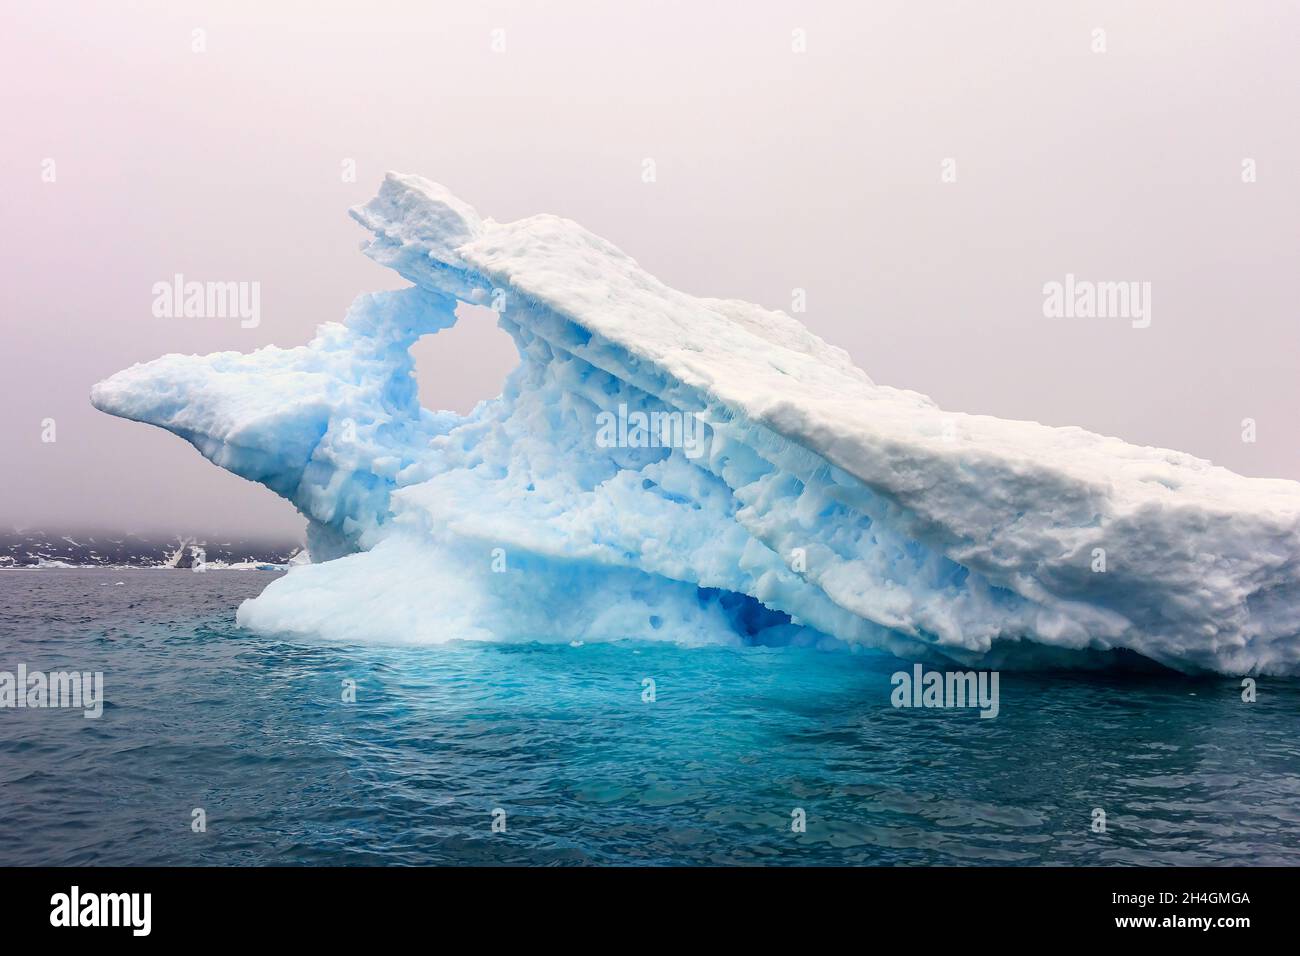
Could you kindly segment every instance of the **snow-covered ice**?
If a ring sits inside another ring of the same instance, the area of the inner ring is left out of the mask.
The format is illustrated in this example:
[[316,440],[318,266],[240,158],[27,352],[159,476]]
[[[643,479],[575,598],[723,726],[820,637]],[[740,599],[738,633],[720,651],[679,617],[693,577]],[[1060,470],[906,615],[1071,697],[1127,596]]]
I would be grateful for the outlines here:
[[[306,515],[313,564],[296,567],[238,610],[239,623],[264,632],[426,642],[454,639],[593,641],[635,637],[682,641],[847,644],[986,666],[1103,664],[1122,648],[1182,670],[1300,674],[1300,482],[1246,478],[1188,455],[1067,428],[943,411],[924,395],[873,383],[850,359],[789,316],[735,300],[699,298],[668,288],[616,248],[566,219],[545,215],[497,224],[428,179],[390,173],[376,198],[351,212],[374,235],[365,252],[414,284],[405,290],[361,295],[342,323],[325,323],[306,346],[163,358],[125,370],[93,387],[92,402],[103,411],[172,430],[218,465],[277,491]],[[493,306],[521,355],[501,394],[464,416],[419,407],[409,346],[454,324],[458,302]]]

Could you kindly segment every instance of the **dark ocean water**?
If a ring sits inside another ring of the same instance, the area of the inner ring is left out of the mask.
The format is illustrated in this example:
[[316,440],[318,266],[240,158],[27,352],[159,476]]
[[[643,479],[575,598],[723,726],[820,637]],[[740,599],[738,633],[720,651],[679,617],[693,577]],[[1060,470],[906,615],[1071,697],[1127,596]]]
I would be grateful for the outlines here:
[[[890,674],[907,666],[889,657],[787,648],[707,649],[659,645],[451,644],[429,647],[315,645],[257,637],[234,626],[235,607],[274,579],[259,572],[53,570],[0,572],[0,670],[103,670],[107,705],[98,721],[71,710],[0,709],[0,864],[737,864],[1161,864],[1300,863],[1300,682],[1262,679],[1257,703],[1243,704],[1239,679],[1069,673],[1000,675],[1000,716],[989,721],[973,710],[897,710],[890,706]],[[1106,810],[1106,833],[1092,832],[1093,808]],[[795,807],[806,812],[806,833],[790,830]],[[206,811],[207,832],[192,832],[192,811]],[[356,681],[356,703],[341,701],[344,680]],[[655,679],[655,702],[641,700],[646,677]],[[492,832],[496,809],[504,810],[505,832]]]

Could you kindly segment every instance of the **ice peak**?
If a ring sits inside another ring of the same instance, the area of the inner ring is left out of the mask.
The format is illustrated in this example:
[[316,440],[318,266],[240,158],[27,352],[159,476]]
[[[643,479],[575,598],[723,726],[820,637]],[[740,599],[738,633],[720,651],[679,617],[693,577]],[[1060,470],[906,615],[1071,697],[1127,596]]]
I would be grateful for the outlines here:
[[479,235],[482,230],[482,221],[473,207],[453,195],[445,186],[420,176],[389,171],[386,175],[378,194],[368,202],[350,209],[350,215],[379,238],[395,243],[421,247],[433,259],[446,264],[460,264],[455,250]]

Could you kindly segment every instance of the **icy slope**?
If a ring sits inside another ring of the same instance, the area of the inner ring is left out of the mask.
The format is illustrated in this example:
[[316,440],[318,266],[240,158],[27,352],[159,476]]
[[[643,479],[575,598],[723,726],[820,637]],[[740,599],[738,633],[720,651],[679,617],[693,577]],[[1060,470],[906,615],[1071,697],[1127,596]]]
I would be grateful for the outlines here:
[[[294,570],[240,610],[240,623],[262,630],[423,641],[457,638],[585,640],[651,636],[686,641],[833,641],[995,665],[1093,662],[1122,647],[1179,669],[1282,673],[1300,672],[1300,483],[1245,478],[1181,453],[1132,445],[1083,431],[941,411],[923,395],[874,384],[847,357],[788,316],[738,301],[696,298],[668,288],[615,248],[567,220],[545,215],[505,224],[484,219],[436,183],[391,173],[376,198],[352,214],[375,235],[366,252],[414,283],[410,290],[359,297],[343,325],[326,323],[307,347],[197,357],[172,355],[123,371],[96,386],[91,399],[103,411],[173,430],[220,466],[277,490],[308,516],[312,555],[339,559]],[[521,355],[500,396],[463,417],[418,407],[408,346],[453,323],[456,300],[494,306]]]

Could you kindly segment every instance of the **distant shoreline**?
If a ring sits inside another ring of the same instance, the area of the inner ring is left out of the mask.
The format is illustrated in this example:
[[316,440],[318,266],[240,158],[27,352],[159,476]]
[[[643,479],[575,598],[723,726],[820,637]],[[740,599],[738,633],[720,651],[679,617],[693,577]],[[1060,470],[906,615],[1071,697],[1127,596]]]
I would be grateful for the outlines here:
[[22,531],[0,531],[0,570],[92,569],[96,568],[193,570],[196,563],[210,570],[269,570],[271,565],[280,570],[291,562],[302,563],[306,561],[303,542],[283,537],[253,538],[214,534],[142,534],[108,531],[84,532],[31,529]]

